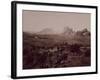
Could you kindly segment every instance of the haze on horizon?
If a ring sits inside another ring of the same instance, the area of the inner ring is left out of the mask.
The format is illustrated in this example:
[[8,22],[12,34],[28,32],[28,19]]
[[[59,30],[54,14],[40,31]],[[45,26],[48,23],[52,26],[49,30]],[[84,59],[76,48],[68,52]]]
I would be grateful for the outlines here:
[[85,28],[87,28],[90,32],[90,26],[91,26],[90,24],[91,20],[90,22],[91,15],[88,13],[81,13],[65,12],[57,12],[45,11],[41,11],[27,10],[23,10],[22,15],[22,23],[23,31],[28,32],[39,32],[45,29],[50,29],[54,31],[56,33],[61,33],[63,32],[65,27],[68,27],[74,30],[75,31],[81,30]]

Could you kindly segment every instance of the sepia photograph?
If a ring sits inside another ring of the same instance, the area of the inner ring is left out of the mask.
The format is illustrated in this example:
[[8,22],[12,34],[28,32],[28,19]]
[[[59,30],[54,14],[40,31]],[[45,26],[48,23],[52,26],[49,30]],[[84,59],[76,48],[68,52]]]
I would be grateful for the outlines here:
[[22,15],[22,22],[23,40],[23,69],[32,69],[47,68],[51,68],[70,67],[87,66],[91,66],[91,33],[90,28],[91,18],[89,13],[84,13],[66,12],[59,12],[41,11],[27,10],[23,10]]
[[12,15],[11,19],[12,25],[11,23],[11,28],[12,34],[11,32],[12,39],[11,37],[12,42],[11,47],[12,45],[11,56],[11,76],[13,79],[28,78],[44,77],[63,76],[77,75],[92,74],[97,74],[97,23],[97,6],[79,5],[61,4],[49,3],[33,2],[13,1],[11,4],[11,15]]

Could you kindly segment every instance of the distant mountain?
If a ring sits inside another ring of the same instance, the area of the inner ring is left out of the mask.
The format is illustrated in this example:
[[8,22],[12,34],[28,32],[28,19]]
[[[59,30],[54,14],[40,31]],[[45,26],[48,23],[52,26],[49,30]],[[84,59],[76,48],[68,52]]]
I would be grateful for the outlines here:
[[71,38],[69,37],[73,37],[77,36],[75,37],[79,36],[77,37],[82,36],[80,37],[85,36],[90,36],[90,30],[89,32],[87,28],[85,28],[81,30],[75,31],[71,28],[69,27],[65,27],[62,32],[63,33],[58,34],[60,33],[56,34],[58,33],[55,33],[55,31],[53,29],[49,28],[42,29],[41,31],[35,33],[37,34],[46,35],[51,35],[49,34],[53,35],[51,34],[55,35],[54,34],[58,35],[59,34],[59,35],[64,37]]

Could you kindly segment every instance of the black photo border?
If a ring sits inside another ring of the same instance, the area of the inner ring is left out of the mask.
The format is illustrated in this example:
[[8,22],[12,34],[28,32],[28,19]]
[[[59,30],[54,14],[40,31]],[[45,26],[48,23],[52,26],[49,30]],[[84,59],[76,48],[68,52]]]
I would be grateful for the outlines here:
[[[97,55],[98,51],[98,44],[97,46],[98,42],[98,7],[96,6],[83,5],[79,5],[65,4],[50,3],[35,2],[31,2],[21,1],[12,1],[11,4],[11,78],[16,79],[29,78],[33,78],[48,77],[62,76],[66,76],[70,75],[70,76],[74,75],[78,75],[93,74],[97,74],[98,72],[98,53]],[[16,69],[17,61],[17,57],[16,59],[17,55],[17,51],[16,53],[17,49],[17,45],[16,47],[17,41],[17,4],[28,4],[29,6],[29,4],[33,5],[31,4],[36,5],[42,5],[57,6],[72,7],[87,8],[96,9],[96,38],[95,36],[96,40],[96,47],[95,45],[96,49],[96,64],[95,69],[96,67],[95,71],[96,70],[95,72],[91,72],[77,73],[71,73],[65,74],[67,73],[61,74],[57,74],[45,75],[41,75],[33,76],[35,75],[31,76],[24,76],[18,77],[17,74],[17,67]]]

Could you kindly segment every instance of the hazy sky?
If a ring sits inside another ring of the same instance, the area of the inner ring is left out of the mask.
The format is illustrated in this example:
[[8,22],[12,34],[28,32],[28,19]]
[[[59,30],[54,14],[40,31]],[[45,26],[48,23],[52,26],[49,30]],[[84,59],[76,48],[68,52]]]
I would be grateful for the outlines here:
[[88,28],[86,29],[90,30],[90,25],[91,27],[90,22],[91,18],[90,20],[90,14],[88,13],[79,13],[63,12],[55,12],[39,11],[23,10],[22,17],[22,21],[23,31],[32,32],[38,32],[46,28],[49,28],[53,30],[57,33],[61,33],[64,29],[64,27],[69,27],[76,31],[76,30],[80,30],[84,28]]

